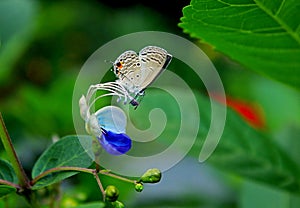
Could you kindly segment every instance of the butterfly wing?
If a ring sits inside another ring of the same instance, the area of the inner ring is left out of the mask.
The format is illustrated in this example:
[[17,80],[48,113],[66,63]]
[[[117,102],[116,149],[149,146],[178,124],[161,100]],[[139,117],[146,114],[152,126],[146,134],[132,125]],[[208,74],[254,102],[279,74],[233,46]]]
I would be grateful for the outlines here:
[[135,51],[130,50],[126,51],[119,56],[114,63],[114,71],[115,75],[119,78],[117,82],[126,88],[129,92],[137,95],[147,88],[150,84],[154,82],[157,77],[163,72],[171,61],[172,57],[167,51],[159,47],[155,46],[147,46],[140,51],[138,56]]
[[119,78],[117,82],[125,87],[129,92],[133,93],[137,93],[141,90],[139,90],[139,85],[141,82],[141,64],[139,58],[139,57],[136,52],[129,50],[130,51],[126,51],[119,56],[114,63],[114,71],[115,75]]
[[141,76],[142,76],[138,83],[140,90],[141,91],[147,88],[150,84],[154,82],[157,77],[166,69],[172,58],[172,55],[168,54],[167,51],[159,47],[155,46],[148,46],[144,48],[139,52],[139,58],[141,65]]

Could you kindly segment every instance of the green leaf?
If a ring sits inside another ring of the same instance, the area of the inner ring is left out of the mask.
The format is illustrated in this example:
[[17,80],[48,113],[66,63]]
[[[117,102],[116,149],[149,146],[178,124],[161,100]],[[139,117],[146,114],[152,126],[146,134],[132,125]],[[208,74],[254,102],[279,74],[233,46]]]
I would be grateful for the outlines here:
[[[90,166],[94,160],[93,156],[92,147],[92,138],[89,136],[66,136],[57,142],[53,144],[43,153],[34,166],[32,173],[32,178],[34,178],[46,171],[52,168],[67,166],[72,167],[81,167],[86,168]],[[74,175],[79,172],[73,171],[63,171],[50,174],[42,178],[34,185],[34,189],[36,189],[44,187]]]
[[11,164],[4,160],[0,159],[0,179],[2,179],[13,183],[17,183],[17,178],[12,166],[11,165]]
[[[245,178],[257,181],[284,190],[295,193],[300,193],[300,166],[282,149],[280,149],[276,141],[272,138],[270,134],[260,132],[254,129],[246,123],[241,117],[228,108],[225,127],[221,138],[215,150],[206,162],[218,168]],[[186,120],[188,126],[194,126],[193,122],[198,118],[195,118],[196,113],[191,113],[188,115],[183,114],[184,117],[188,116],[189,119],[183,119],[180,115],[180,110],[177,106],[179,105],[162,91],[152,91],[149,89],[138,110],[134,113],[138,115],[135,122],[135,114],[131,120],[139,125],[136,127],[143,128],[149,126],[148,114],[154,108],[160,108],[165,114],[167,118],[167,122],[162,133],[154,140],[162,144],[156,148],[155,154],[157,154],[163,151],[170,146],[178,134],[178,129],[185,131],[191,131],[188,129],[182,129],[182,120]],[[201,96],[196,90],[194,94],[196,97],[200,113],[200,124],[196,141],[193,146],[189,154],[198,159],[202,147],[210,127],[211,117],[211,112],[210,103],[207,97]],[[178,152],[181,152],[185,147],[185,143],[193,139],[188,133],[184,138],[177,138],[182,143]],[[186,91],[178,89],[174,89],[176,96],[182,99],[186,98]],[[147,149],[150,145],[144,144],[137,148],[144,152],[147,152],[143,148]],[[136,135],[129,135],[138,140],[142,136]],[[135,145],[132,152],[136,150]]]
[[[4,160],[0,159],[0,179],[8,181],[13,183],[17,183],[17,178],[14,171],[12,166],[11,165],[11,164]],[[2,197],[10,193],[15,192],[16,192],[16,188],[8,185],[0,185],[0,197]]]
[[[300,168],[287,153],[280,149],[275,140],[271,138],[271,135],[260,132],[254,129],[245,123],[243,119],[230,109],[228,109],[225,128],[220,141],[216,149],[208,160],[208,162],[221,169],[234,173],[243,177],[267,184],[277,188],[300,194],[300,183],[299,179],[300,173]],[[201,110],[202,126],[200,126],[200,135],[197,136],[202,139],[205,138],[210,119],[210,111],[205,111]],[[200,140],[196,144],[192,154],[197,157],[204,141]],[[202,109],[209,109],[209,103],[200,97],[199,102]]]
[[16,192],[16,188],[8,185],[0,185],[0,198],[14,192]]
[[296,195],[293,195],[284,191],[273,189],[271,187],[265,186],[261,184],[254,183],[250,181],[245,181],[242,188],[241,195],[240,207],[245,208],[253,208],[251,207],[260,208],[272,207],[281,208],[289,208],[300,207],[300,197]]
[[218,50],[244,65],[250,69],[300,89],[300,33],[299,26],[300,14],[299,9],[300,5],[300,1],[296,0],[277,1],[247,0],[239,0],[235,1],[229,0],[225,1],[205,0],[192,0],[190,5],[183,9],[183,16],[179,25],[185,32],[190,34],[192,37],[199,38],[212,45]]

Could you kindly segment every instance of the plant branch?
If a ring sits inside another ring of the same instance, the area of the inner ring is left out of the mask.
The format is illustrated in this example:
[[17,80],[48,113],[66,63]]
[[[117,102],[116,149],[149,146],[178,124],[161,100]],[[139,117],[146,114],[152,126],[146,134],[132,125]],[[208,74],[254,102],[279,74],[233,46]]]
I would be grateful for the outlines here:
[[99,173],[105,175],[121,180],[127,182],[135,184],[136,182],[137,181],[133,180],[119,176],[109,172],[108,170],[100,170]]
[[0,184],[8,185],[14,187],[19,190],[20,189],[22,188],[17,184],[15,184],[11,182],[1,179],[0,180]]
[[30,186],[29,180],[21,164],[13,146],[11,139],[5,126],[4,120],[3,120],[1,112],[0,113],[0,135],[3,145],[12,165],[15,172],[19,180],[20,186],[25,188],[29,190]]
[[93,174],[93,169],[84,168],[78,167],[72,167],[65,166],[61,167],[58,167],[49,169],[35,177],[31,182],[31,185],[33,185],[39,181],[39,180],[52,173],[64,171],[70,171],[83,172]]
[[102,192],[103,200],[104,202],[105,200],[105,198],[106,194],[102,184],[99,177],[97,173],[97,169],[96,171],[95,169],[93,173],[95,178],[97,182],[101,192]]
[[83,172],[91,174],[95,177],[95,179],[97,182],[101,192],[103,196],[103,202],[105,199],[105,191],[98,175],[96,169],[92,169],[77,167],[71,167],[65,166],[63,167],[58,167],[49,169],[35,177],[31,182],[31,185],[33,185],[39,181],[41,179],[52,173],[64,171],[70,171]]

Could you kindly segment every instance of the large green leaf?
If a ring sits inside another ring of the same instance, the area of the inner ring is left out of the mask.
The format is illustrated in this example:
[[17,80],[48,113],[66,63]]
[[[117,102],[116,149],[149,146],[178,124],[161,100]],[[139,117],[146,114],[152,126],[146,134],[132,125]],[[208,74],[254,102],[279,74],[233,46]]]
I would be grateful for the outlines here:
[[0,198],[14,192],[16,192],[16,188],[8,185],[0,185]]
[[300,198],[299,196],[290,194],[284,191],[273,189],[271,188],[273,187],[264,186],[261,184],[254,183],[251,181],[245,181],[242,188],[241,195],[240,207],[243,208],[253,208],[251,207],[260,208],[272,207],[281,208],[293,208],[300,207]]
[[[0,159],[0,179],[2,179],[10,182],[15,183],[17,182],[17,178],[13,169],[11,165],[11,164],[4,160]],[[0,185],[0,197],[4,196],[8,194],[16,191],[16,188],[12,186],[6,185]]]
[[15,183],[17,182],[17,178],[14,171],[12,166],[11,165],[11,164],[4,160],[0,159],[0,179],[6,180],[10,182]]
[[300,89],[300,84],[300,14],[299,10],[300,6],[300,1],[296,0],[238,0],[234,1],[230,0],[221,1],[211,0],[192,0],[190,5],[183,9],[183,16],[179,25],[188,33],[193,37],[199,38],[212,45],[218,50],[236,60],[252,70],[266,75]]
[[[259,181],[277,188],[287,190],[294,193],[300,193],[300,182],[299,178],[300,174],[300,170],[299,165],[282,150],[271,136],[258,131],[249,126],[243,119],[234,112],[228,109],[226,120],[226,124],[220,141],[216,149],[207,162],[208,162],[219,168],[253,180]],[[194,151],[191,151],[192,155],[197,156],[199,155],[200,148],[202,147],[203,139],[206,137],[207,127],[210,121],[210,111],[201,110],[202,125],[200,125],[199,138],[195,145]],[[209,109],[209,102],[201,97],[198,97],[200,105],[202,109]]]
[[[93,161],[92,142],[92,138],[89,136],[67,136],[52,145],[43,153],[34,166],[32,173],[32,177],[34,178],[47,170],[52,168],[65,166],[74,167],[81,167],[86,168],[90,166]],[[74,175],[79,172],[73,171],[63,171],[46,175],[48,176],[41,178],[35,185],[34,183],[34,188],[37,189],[51,184],[57,182]]]
[[[277,143],[270,136],[270,135],[259,132],[252,128],[233,112],[229,110],[226,120],[226,125],[221,139],[216,150],[211,156],[208,161],[209,162],[217,167],[234,173],[244,177],[259,181],[277,188],[287,190],[291,192],[295,192],[300,193],[300,183],[299,178],[300,174],[299,167],[295,161],[287,155],[288,154],[278,147]],[[199,152],[192,152],[197,155]],[[205,132],[202,127],[201,132]],[[200,141],[197,145],[202,145]]]
[[[216,149],[206,162],[213,165],[218,168],[238,175],[242,177],[261,182],[268,185],[284,190],[295,193],[300,193],[300,171],[299,165],[280,148],[274,139],[268,134],[257,131],[250,126],[238,115],[229,109],[226,119],[226,124],[220,141]],[[181,125],[182,119],[180,116],[180,110],[177,103],[168,96],[163,91],[153,91],[147,90],[147,94],[139,107],[134,114],[132,120],[138,127],[142,128],[149,127],[148,113],[150,108],[161,108],[167,116],[167,122],[164,130],[155,141],[159,141],[164,144],[171,145],[178,134],[178,130],[182,128]],[[198,158],[209,128],[211,120],[211,110],[210,103],[207,97],[201,96],[198,92],[194,92],[199,106],[200,116],[200,124],[197,139],[189,154],[194,157]],[[187,134],[187,138],[178,138],[182,143],[181,148],[178,152],[182,151],[187,143],[193,139]],[[187,98],[185,90],[176,89],[177,96],[183,99]],[[191,112],[191,114],[182,116],[188,116],[190,121],[189,126],[193,126],[194,124],[196,113]],[[143,152],[148,151],[149,145],[139,147]],[[155,151],[156,155],[158,151],[162,152],[166,147],[161,150],[159,145]],[[190,131],[188,128],[184,131]],[[136,139],[140,139],[136,135]]]

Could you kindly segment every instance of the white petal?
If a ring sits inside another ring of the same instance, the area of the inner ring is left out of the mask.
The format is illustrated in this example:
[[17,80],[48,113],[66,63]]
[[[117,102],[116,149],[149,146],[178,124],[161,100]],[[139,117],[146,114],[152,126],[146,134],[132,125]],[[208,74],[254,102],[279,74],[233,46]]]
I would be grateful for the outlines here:
[[88,107],[86,99],[84,95],[83,94],[79,101],[80,113],[80,114],[84,121],[87,121],[88,117],[90,116],[89,113]]
[[98,121],[95,115],[93,114],[89,116],[88,119],[85,124],[86,124],[85,129],[86,127],[86,131],[90,134],[94,136],[99,137],[102,135],[101,126]]

